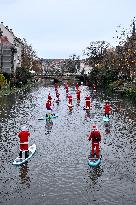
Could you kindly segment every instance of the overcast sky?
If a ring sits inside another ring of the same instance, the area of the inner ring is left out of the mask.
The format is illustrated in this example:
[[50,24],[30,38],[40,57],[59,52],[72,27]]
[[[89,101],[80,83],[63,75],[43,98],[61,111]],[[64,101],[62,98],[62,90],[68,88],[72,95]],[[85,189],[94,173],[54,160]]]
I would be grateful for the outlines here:
[[74,53],[82,57],[82,51],[88,46],[91,41],[104,40],[114,45],[113,38],[115,35],[116,28],[120,25],[125,28],[129,29],[132,22],[133,17],[136,16],[136,0],[0,0],[0,18],[2,22],[3,20],[5,26],[7,25],[8,27],[13,29],[14,33],[21,38],[26,38],[29,44],[31,44],[36,51],[39,57],[46,58],[67,58]]

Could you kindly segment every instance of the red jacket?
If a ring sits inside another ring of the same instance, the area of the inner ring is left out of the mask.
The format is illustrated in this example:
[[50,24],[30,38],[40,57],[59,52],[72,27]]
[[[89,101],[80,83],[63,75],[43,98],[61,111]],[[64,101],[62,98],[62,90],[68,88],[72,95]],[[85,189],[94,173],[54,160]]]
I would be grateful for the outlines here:
[[79,86],[77,82],[76,84],[76,89],[77,91]]
[[49,102],[47,101],[46,103],[46,107],[49,111],[51,108],[51,106]]
[[91,138],[93,143],[96,142],[100,142],[101,140],[101,136],[99,131],[97,130],[93,130],[95,131],[91,131],[91,132],[88,139],[90,142]]
[[80,99],[80,95],[81,91],[79,90],[77,90],[76,95],[77,93],[77,98]]
[[20,139],[20,150],[28,150],[28,138],[30,135],[31,134],[27,131],[21,131],[18,135]]
[[48,100],[50,100],[51,102],[52,98],[50,94],[48,96]]
[[68,95],[68,103],[71,104],[72,104],[72,95]]
[[85,100],[88,101],[90,101],[90,96],[86,96]]
[[27,131],[21,131],[18,135],[20,139],[20,143],[28,142],[28,138],[30,135],[31,134]]
[[110,105],[109,104],[105,104],[104,109],[105,113],[108,114],[109,114],[110,110]]

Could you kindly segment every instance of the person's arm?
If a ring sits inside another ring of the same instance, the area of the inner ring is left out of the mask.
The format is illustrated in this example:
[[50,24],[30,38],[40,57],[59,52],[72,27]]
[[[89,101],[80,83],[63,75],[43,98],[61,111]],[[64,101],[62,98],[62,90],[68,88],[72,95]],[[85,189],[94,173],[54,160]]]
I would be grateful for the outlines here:
[[89,134],[87,139],[90,141],[92,137],[92,133]]

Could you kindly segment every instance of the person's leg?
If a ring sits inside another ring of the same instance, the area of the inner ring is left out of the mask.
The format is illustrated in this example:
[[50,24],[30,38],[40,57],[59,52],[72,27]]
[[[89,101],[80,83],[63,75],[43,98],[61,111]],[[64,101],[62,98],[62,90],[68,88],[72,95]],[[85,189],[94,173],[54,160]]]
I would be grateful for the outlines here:
[[94,143],[92,143],[92,157],[94,157],[94,151],[95,147]]
[[99,158],[99,143],[98,143],[94,146],[96,146],[96,157]]
[[29,154],[29,153],[28,149],[26,152],[25,150],[25,158],[28,158]]
[[20,149],[19,157],[22,158],[22,151]]

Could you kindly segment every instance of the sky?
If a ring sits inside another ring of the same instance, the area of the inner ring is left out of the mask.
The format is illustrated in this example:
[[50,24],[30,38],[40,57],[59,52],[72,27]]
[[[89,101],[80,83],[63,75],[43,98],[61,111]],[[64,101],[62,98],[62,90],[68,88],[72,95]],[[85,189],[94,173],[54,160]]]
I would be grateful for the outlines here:
[[[0,22],[4,22],[4,25],[12,29],[16,36],[20,38],[25,38],[29,44],[31,44],[33,48],[37,53],[38,57],[47,59],[50,58],[56,59],[57,58],[68,58],[73,54],[80,55],[80,58],[83,58],[83,50],[93,41],[99,41],[104,40],[112,45],[116,43],[112,36],[116,36],[116,29],[124,28],[129,30],[131,24],[133,19],[136,15],[136,0],[0,0]],[[121,24],[121,28],[117,27]]]

